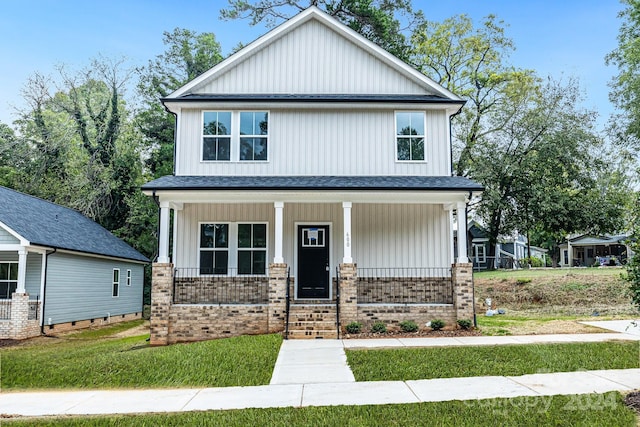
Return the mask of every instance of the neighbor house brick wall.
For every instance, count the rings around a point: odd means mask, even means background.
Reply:
[[[287,264],[283,263],[271,263],[269,266],[269,293],[268,316],[268,332],[272,333],[284,331],[285,326],[286,308]]]
[[[418,325],[420,329],[428,329],[426,323],[436,319],[443,320],[447,326],[456,326],[456,311],[453,305],[410,304],[405,305],[365,304],[360,304],[357,310],[357,321],[363,324],[363,331],[369,331],[372,325],[377,321],[384,322],[388,329],[399,329],[398,324],[403,321],[413,321]]]
[[[474,310],[473,291],[474,287],[473,280],[473,265],[470,263],[458,263],[452,265],[452,278],[454,286],[454,303],[456,310],[457,319],[465,319],[474,320]]]
[[[150,345],[165,345],[168,343],[169,329],[169,315],[172,303],[173,281],[173,264],[169,263],[154,263],[152,267],[151,309],[150,318]]]
[[[182,342],[189,342],[243,335],[265,334],[269,332],[269,324],[271,319],[267,317],[269,310],[268,305],[171,305],[168,320],[170,332],[167,336],[166,344],[172,344]]]
[[[357,320],[358,305],[357,286],[357,267],[355,263],[344,263],[339,265],[340,284],[339,282],[340,292],[340,320],[341,328],[343,332],[346,325]]]

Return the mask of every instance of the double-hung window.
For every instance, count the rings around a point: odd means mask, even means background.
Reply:
[[[2,262],[0,265],[0,299],[11,299],[12,295],[17,289],[18,275],[18,262]]]
[[[261,275],[265,274],[266,268],[266,255],[267,239],[266,224],[238,224],[238,274],[248,274]]]
[[[204,112],[203,129],[203,144],[202,159],[208,161],[229,161],[231,152],[232,112]]]
[[[485,263],[486,261],[486,254],[485,250],[486,250],[485,246],[482,244],[474,244],[475,257],[476,263]]]
[[[200,231],[200,274],[228,274],[229,245],[229,224],[201,224]]]
[[[396,112],[396,139],[397,161],[425,161],[425,112]]]
[[[228,161],[232,162],[243,161],[268,161],[268,129],[269,113],[264,111],[204,111],[203,115],[202,148],[202,161]]]
[[[112,293],[113,298],[114,297],[118,297],[119,295],[120,275],[120,269],[114,268],[113,271]]]

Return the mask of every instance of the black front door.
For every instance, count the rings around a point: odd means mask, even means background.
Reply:
[[[297,286],[297,298],[329,298],[330,269],[329,266],[329,225],[314,226],[302,225],[298,227],[298,257]]]

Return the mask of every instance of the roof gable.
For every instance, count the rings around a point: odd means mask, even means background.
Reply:
[[[147,258],[98,224],[76,211],[47,201],[0,186],[0,205],[7,207],[0,210],[0,223],[9,228],[31,244],[92,254],[139,261],[148,262]]]
[[[362,36],[315,7],[310,7],[232,55],[211,69],[169,95],[165,101],[192,94],[235,93],[295,93],[316,94],[320,93],[373,94],[413,94],[437,96],[445,100],[462,101],[460,98]]]

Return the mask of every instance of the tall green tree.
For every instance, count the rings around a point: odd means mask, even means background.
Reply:
[[[145,67],[138,69],[139,81],[137,86],[142,106],[136,117],[136,122],[147,146],[148,157],[146,163],[153,177],[173,174],[174,135],[175,118],[164,110],[159,100],[211,68],[223,59],[220,46],[213,33],[199,33],[184,29],[176,28],[171,32],[165,32],[162,38],[167,50],[148,63]]]
[[[268,26],[273,26],[287,19],[311,6],[316,6],[370,40],[401,59],[407,62],[411,59],[411,47],[405,34],[423,20],[422,12],[414,10],[410,0],[262,0],[250,2],[243,0],[229,0],[229,6],[220,11],[222,19],[250,19],[252,26],[263,21]]]

